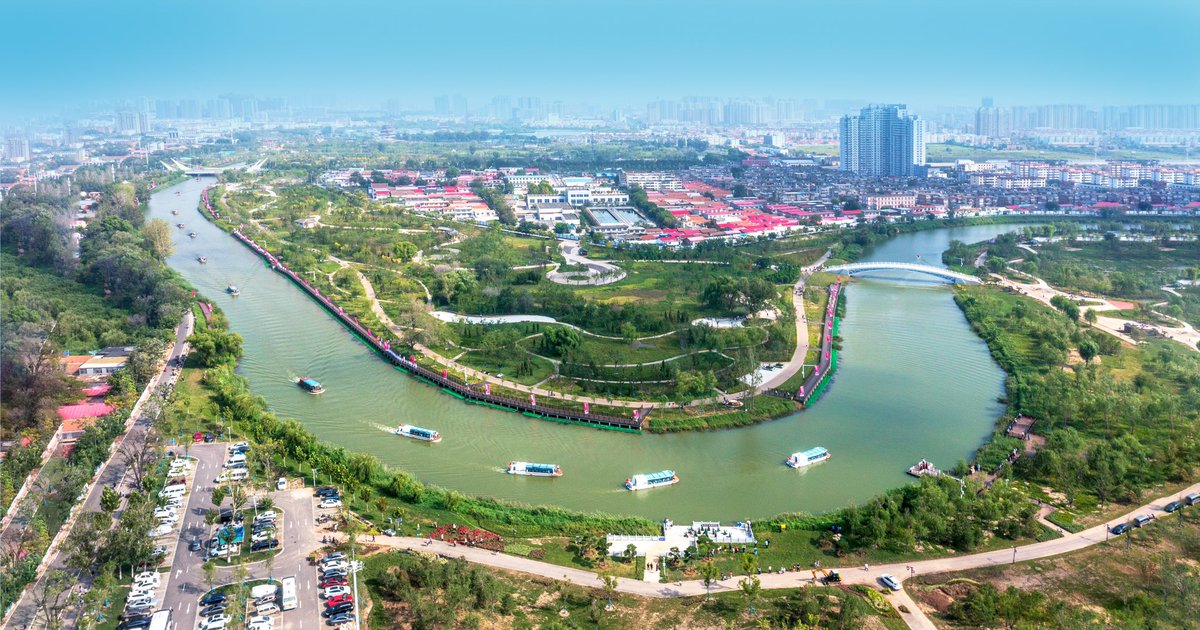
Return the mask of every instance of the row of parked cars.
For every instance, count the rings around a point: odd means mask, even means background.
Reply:
[[[117,625],[118,630],[139,630],[150,626],[152,616],[159,603],[155,594],[160,585],[160,576],[157,572],[145,571],[134,576],[131,582],[129,595],[126,600],[125,607],[121,616],[121,622]]]
[[[275,617],[280,611],[278,603],[278,588],[273,584],[265,584],[252,587],[250,593],[250,602],[245,611],[245,626],[247,630],[274,630]],[[225,594],[213,591],[201,598],[198,624],[199,630],[221,630],[234,625],[231,615],[227,611],[230,602]]]
[[[249,469],[247,459],[249,444],[243,441],[229,446],[227,458],[223,465],[223,470],[213,483],[240,482],[249,478]]]
[[[1119,535],[1127,533],[1132,529],[1139,528],[1155,519],[1154,515],[1140,515],[1135,517],[1132,521],[1118,524],[1110,529],[1110,533],[1114,535]],[[1192,506],[1200,503],[1200,493],[1191,493],[1180,499],[1169,502],[1164,508],[1164,512],[1172,513],[1186,507]]]
[[[352,562],[342,553],[336,552],[323,557],[318,564],[320,596],[324,601],[324,608],[322,615],[331,627],[354,622],[355,618],[354,610],[355,606],[353,594],[348,583],[348,576],[361,568],[361,563]]]
[[[330,486],[324,486],[316,489],[315,494],[319,500],[317,507],[320,509],[334,509],[342,507],[342,503],[339,491],[335,488]]]

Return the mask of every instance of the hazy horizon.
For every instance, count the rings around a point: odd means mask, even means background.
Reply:
[[[1111,104],[1200,103],[1200,80],[1179,69],[1200,67],[1200,49],[1187,45],[1200,18],[1200,3],[1188,0],[1150,0],[1133,11],[1117,0],[1047,3],[1017,0],[996,11],[993,5],[936,0],[908,4],[877,0],[797,3],[747,2],[731,11],[725,3],[667,1],[646,3],[618,0],[602,8],[541,0],[515,5],[474,0],[400,7],[376,0],[329,5],[268,0],[252,3],[217,0],[201,5],[138,2],[76,3],[51,0],[21,3],[6,10],[10,28],[0,43],[0,55],[12,61],[3,69],[7,94],[0,104],[0,115],[9,120],[56,112],[76,104],[140,98],[207,98],[224,92],[295,98],[330,94],[341,106],[372,107],[393,99],[407,107],[428,107],[436,94],[461,94],[477,100],[499,95],[526,96],[603,106],[625,106],[689,96],[837,99],[908,103],[912,107],[976,105],[983,96],[994,97],[998,105],[1052,103]]]

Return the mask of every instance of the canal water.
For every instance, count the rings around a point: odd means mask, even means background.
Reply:
[[[847,289],[848,311],[840,331],[845,341],[836,378],[813,408],[776,421],[737,430],[667,435],[635,435],[559,424],[464,403],[394,370],[363,346],[308,298],[239,243],[206,221],[196,209],[204,182],[191,180],[153,195],[149,214],[187,227],[176,231],[176,252],[167,262],[227,313],[233,330],[246,338],[240,371],[276,414],[296,418],[323,440],[368,453],[433,485],[529,503],[678,520],[763,518],[783,512],[822,512],[857,502],[909,481],[903,471],[923,457],[945,467],[969,456],[988,434],[999,412],[1003,375],[953,302],[950,289],[939,281],[904,273],[882,273],[856,281]],[[1010,225],[931,230],[895,238],[869,252],[868,260],[940,262],[940,253],[952,239],[974,242],[1014,228]],[[648,492],[630,493],[621,487],[628,475],[670,468],[680,474],[680,484]],[[501,473],[511,460],[557,463],[566,471],[562,478],[515,477]],[[795,471],[782,464],[790,453],[816,446],[829,448],[833,459],[807,470]],[[436,446],[394,436],[389,431],[402,422],[437,429],[445,439]],[[307,395],[291,382],[301,374],[321,380],[327,391],[321,396]],[[242,290],[234,299],[223,291],[230,282]]]

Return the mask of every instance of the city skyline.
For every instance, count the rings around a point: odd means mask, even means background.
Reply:
[[[216,29],[192,8],[127,1],[111,6],[31,2],[8,8],[10,22],[26,26],[11,30],[0,46],[6,59],[28,58],[35,51],[34,63],[8,64],[4,77],[11,90],[0,111],[7,121],[43,113],[64,103],[153,96],[180,98],[224,92],[267,93],[289,96],[324,95],[352,107],[376,106],[386,100],[427,104],[440,94],[461,94],[476,100],[506,93],[585,102],[608,107],[701,94],[855,99],[870,102],[904,102],[915,108],[977,104],[980,95],[995,95],[1007,103],[1180,103],[1200,101],[1200,82],[1182,81],[1171,68],[1195,67],[1200,53],[1183,45],[1200,11],[1195,3],[1170,0],[1155,1],[1158,11],[1106,11],[1125,5],[1116,2],[1018,3],[999,16],[959,3],[937,0],[918,7],[860,0],[851,12],[844,5],[758,3],[760,11],[724,12],[721,5],[617,2],[603,12],[547,3],[520,11],[480,2],[461,2],[451,7],[413,6],[400,11],[386,3],[360,2],[349,8],[300,11],[281,3],[210,3],[202,15],[228,13]],[[1105,63],[1072,62],[1065,72],[1061,40],[1080,36],[1105,42]],[[48,47],[38,34],[55,30],[65,10],[100,36],[61,38]],[[948,47],[969,31],[971,46],[963,51]],[[769,24],[789,25],[773,33]]]

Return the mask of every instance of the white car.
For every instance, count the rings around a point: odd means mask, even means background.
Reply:
[[[254,521],[273,521],[277,519],[278,513],[274,511],[265,511],[256,515]]]
[[[199,630],[223,630],[229,622],[230,619],[228,615],[221,614],[219,615],[215,615],[203,621],[199,625]]]
[[[151,554],[155,557],[165,556],[168,553],[168,549],[164,546],[156,546]]]
[[[138,597],[131,597],[126,601],[126,608],[154,607],[158,605],[158,601],[156,598],[146,595]]]
[[[273,624],[267,623],[251,623],[246,625],[247,630],[273,630],[274,628]]]
[[[172,526],[167,524],[160,524],[159,526],[149,531],[147,535],[151,538],[157,538],[168,535],[172,530]]]
[[[274,535],[274,533],[270,531],[263,531],[252,535],[251,542],[254,543],[260,542],[272,539]]]
[[[160,576],[156,573],[150,573],[148,574],[144,573],[134,577],[132,583],[136,586],[143,585],[147,585],[152,587],[156,587],[160,585]]]
[[[258,615],[247,618],[246,622],[248,626],[252,627],[256,625],[264,625],[268,627],[273,626],[274,621],[271,617],[264,615]]]
[[[163,525],[172,526],[177,523],[179,519],[178,514],[170,513],[156,518]]]
[[[172,516],[176,515],[177,510],[166,507],[162,507],[154,510],[153,515],[157,518],[162,518],[168,516]]]
[[[323,572],[333,569],[349,571],[350,565],[343,561],[334,561],[336,562],[322,563],[319,568]]]
[[[337,499],[326,499],[321,501],[318,507],[322,509],[340,508],[342,504],[341,500]]]
[[[350,590],[344,586],[333,586],[326,588],[322,593],[322,597],[327,598],[334,597],[334,596],[350,594]]]
[[[248,448],[250,444],[246,441],[241,441],[236,443],[232,444],[230,448],[233,449]]]
[[[215,547],[211,548],[209,552],[209,556],[214,558],[226,555],[230,552],[229,545],[222,544]]]
[[[128,598],[153,597],[157,585],[141,584],[133,584],[130,591]]]

